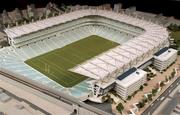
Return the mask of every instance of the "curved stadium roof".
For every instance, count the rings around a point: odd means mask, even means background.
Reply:
[[[24,35],[38,31],[50,27],[76,19],[87,16],[96,15],[104,17],[135,26],[144,29],[145,31],[144,33],[132,39],[125,43],[99,55],[90,60],[87,61],[71,69],[73,72],[87,76],[96,79],[101,79],[109,77],[116,77],[128,69],[140,63],[149,57],[162,48],[169,45],[168,40],[168,31],[163,27],[157,24],[133,17],[120,13],[116,13],[112,11],[101,10],[87,9],[82,9],[84,10],[79,10],[75,11],[55,17],[54,17],[44,20],[39,21],[25,25],[20,26],[7,29],[4,30],[9,38],[15,39]]]

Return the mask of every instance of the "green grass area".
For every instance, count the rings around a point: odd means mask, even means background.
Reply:
[[[171,31],[171,37],[174,38],[174,43],[177,45],[170,46],[173,48],[178,50],[178,55],[180,55],[180,31]]]
[[[71,87],[77,84],[86,79],[87,79],[87,77],[68,71],[68,69],[72,68],[78,64],[79,64],[103,52],[118,45],[120,45],[119,44],[100,37],[95,35],[83,39],[68,45],[62,48],[57,49],[39,56],[33,58],[25,61],[25,63],[29,65],[58,83],[65,87]]]
[[[179,46],[180,44],[180,31],[175,31],[177,32],[171,32],[172,37],[174,38],[175,42],[178,42],[179,40]]]

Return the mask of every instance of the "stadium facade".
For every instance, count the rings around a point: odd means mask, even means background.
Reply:
[[[6,48],[1,49],[0,57],[3,62],[1,66],[4,69],[20,74],[29,79],[34,80],[41,84],[55,89],[77,98],[79,98],[84,101],[84,100],[89,99],[96,102],[102,102],[101,97],[105,94],[116,85],[117,92],[125,99],[130,94],[136,90],[145,82],[146,74],[144,71],[138,69],[135,75],[139,71],[141,75],[136,75],[125,77],[121,80],[121,75],[130,69],[138,67],[153,57],[154,54],[165,47],[169,47],[169,34],[165,27],[161,25],[148,21],[127,15],[122,12],[116,12],[112,10],[106,10],[95,8],[87,8],[83,9],[80,9],[51,18],[16,27],[4,29],[8,37],[8,41],[11,46]],[[44,75],[29,66],[24,63],[24,61],[31,58],[53,50],[67,45],[91,35],[97,35],[102,37],[116,42],[120,44],[120,45],[90,59],[74,67],[69,70],[75,73],[89,77],[90,78],[82,82],[71,88],[66,88],[55,82],[51,80]],[[126,95],[124,96],[125,92],[123,92],[117,89],[117,85],[125,87],[124,84],[128,85],[127,87],[132,86],[137,83],[136,88],[126,90]],[[133,82],[125,83],[124,81],[131,80],[133,76],[137,76]],[[121,85],[119,84],[124,83]]]

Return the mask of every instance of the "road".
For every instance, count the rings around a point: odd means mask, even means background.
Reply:
[[[169,95],[180,83],[180,77],[178,77],[164,92],[150,105],[149,106],[141,115],[152,115],[152,114],[160,105]]]
[[[75,98],[68,95],[62,93],[46,86],[42,85],[40,85],[40,84],[30,80],[31,79],[27,79],[21,76],[15,76],[8,73],[6,73],[2,71],[0,71],[0,75],[1,75],[8,78],[20,83],[33,89],[45,94],[58,100],[66,104],[68,104],[72,106],[73,105],[77,105],[82,108],[89,111],[90,112],[95,113],[101,115],[112,115],[109,113],[104,111],[89,105]],[[45,109],[43,108],[49,107],[53,107],[51,106],[47,106],[45,107],[41,107],[41,108]],[[25,100],[30,100],[30,95],[27,96],[29,97],[29,98]],[[63,111],[63,107],[62,106],[61,112]],[[37,97],[35,98],[39,98],[41,97]],[[59,110],[61,109],[57,109],[55,110]],[[43,104],[40,105],[44,106]],[[34,104],[37,105],[37,103]],[[18,93],[21,94],[23,93]],[[31,100],[30,102],[32,102]],[[39,102],[38,104],[40,104]]]

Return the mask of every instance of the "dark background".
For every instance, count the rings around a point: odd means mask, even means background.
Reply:
[[[119,2],[123,4],[123,8],[126,8],[132,6],[136,6],[137,10],[148,12],[157,13],[157,14],[162,13],[167,16],[173,16],[180,19],[180,0],[0,0],[0,11],[1,13],[3,9],[7,9],[5,10],[10,11],[17,7],[21,9],[22,9],[26,8],[27,4],[29,4],[34,3],[36,7],[44,7],[47,3],[51,1],[52,2],[57,3],[55,4],[61,5],[62,3],[66,5],[74,5],[79,4],[84,5],[82,4],[93,5],[98,5],[106,3],[114,4],[115,3],[119,3]]]

